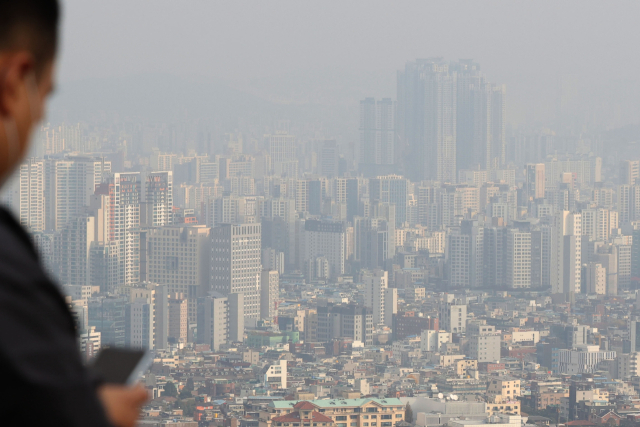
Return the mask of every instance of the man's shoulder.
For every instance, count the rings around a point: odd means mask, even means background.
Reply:
[[[37,253],[28,235],[6,209],[0,207],[0,280],[11,283],[11,282],[27,280],[31,281],[35,278],[45,278],[44,272],[40,265]]]

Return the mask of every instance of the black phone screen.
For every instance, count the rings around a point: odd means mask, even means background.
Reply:
[[[130,376],[144,357],[146,352],[142,350],[131,350],[107,348],[100,351],[94,360],[90,367],[104,382],[114,384],[126,384]]]

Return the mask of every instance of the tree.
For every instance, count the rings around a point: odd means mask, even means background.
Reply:
[[[192,377],[188,378],[186,383],[185,385],[180,392],[180,396],[179,394],[180,399],[192,398],[192,393],[191,393],[194,389],[194,382]]]
[[[409,423],[413,423],[413,414],[412,409],[409,403],[407,403],[405,410],[405,421]]]
[[[184,415],[189,417],[193,416],[194,413],[196,408],[196,404],[195,399],[191,398],[190,399],[186,399],[178,401],[178,407],[182,409]]]
[[[167,382],[165,385],[163,395],[171,397],[177,397],[178,394],[177,389],[174,383],[172,382]]]

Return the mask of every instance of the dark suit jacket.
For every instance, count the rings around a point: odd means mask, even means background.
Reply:
[[[95,384],[83,365],[79,351],[73,319],[61,293],[54,283],[48,278],[39,262],[37,254],[27,234],[7,211],[0,207],[0,377],[3,383],[0,410],[3,425],[110,426],[98,398]]]

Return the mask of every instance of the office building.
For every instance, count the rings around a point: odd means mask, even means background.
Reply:
[[[495,326],[488,325],[484,322],[474,321],[468,325],[466,332],[469,337],[469,357],[478,361],[478,363],[487,362],[498,362],[501,356],[500,354],[501,336],[500,331],[496,331]]]
[[[126,297],[122,296],[102,296],[95,298],[88,299],[88,318],[89,326],[94,327],[97,332],[100,332],[101,336],[102,345],[113,347],[123,347],[126,345],[125,334],[125,308],[128,301]]]
[[[262,228],[263,232],[262,241],[263,246],[262,255],[262,265],[264,270],[274,270],[280,274],[280,275],[284,274],[285,266],[285,257],[284,252],[278,251],[275,249],[269,247],[265,247],[265,233],[268,233],[272,227],[266,226],[266,222],[272,225],[270,221],[262,221]]]
[[[168,295],[167,286],[150,283],[141,283],[137,286],[124,286],[120,288],[120,292],[128,296],[130,301],[125,305],[125,342],[128,347],[148,349],[166,349],[168,345]]]
[[[580,345],[572,349],[559,349],[558,354],[559,365],[557,373],[574,375],[578,374],[593,373],[598,369],[598,365],[604,361],[613,361],[616,357],[616,351],[603,351],[596,345]]]
[[[336,338],[350,338],[365,345],[373,345],[373,316],[370,309],[354,304],[347,305],[337,305],[321,306],[317,308],[317,339],[321,342],[329,342]]]
[[[274,388],[277,389],[287,389],[287,360],[278,360],[275,364],[265,367],[264,376],[264,387],[268,389]]]
[[[260,319],[260,282],[262,269],[261,260],[261,224],[223,224],[211,230],[211,264],[210,289],[226,296],[233,294],[244,294],[244,316],[248,319]]]
[[[466,331],[467,311],[467,307],[465,304],[461,304],[454,302],[450,303],[445,301],[440,305],[440,327],[444,329],[445,331],[455,333],[462,333]]]
[[[145,237],[147,250],[143,252],[141,269],[146,276],[147,281],[167,285],[169,293],[173,294],[178,293],[188,300],[188,322],[194,324],[197,320],[197,296],[206,295],[209,289],[211,253],[210,228],[203,226],[172,225],[168,226],[149,229]]]
[[[336,278],[345,273],[345,228],[343,223],[314,220],[306,220],[304,223],[304,231],[301,237],[301,260],[302,265],[315,265],[317,260],[321,258],[325,259],[329,270],[325,277],[330,278]],[[317,273],[314,267],[315,277],[320,277]]]
[[[428,352],[440,352],[442,349],[444,344],[450,343],[453,335],[449,332],[437,330],[422,330],[420,336],[420,347],[421,351]]]

